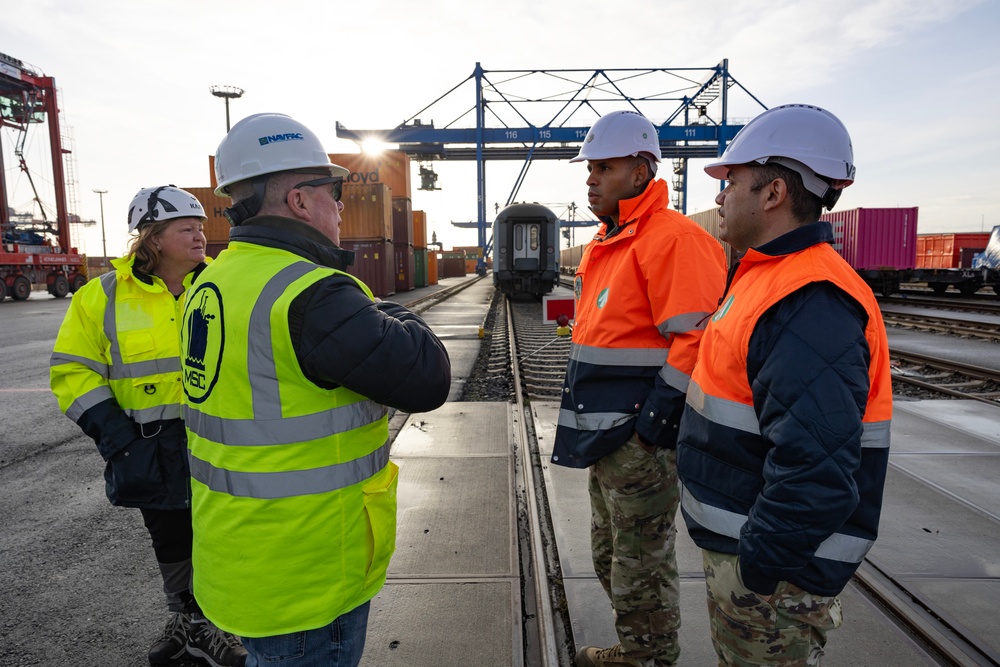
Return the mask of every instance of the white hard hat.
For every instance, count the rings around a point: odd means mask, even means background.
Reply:
[[[207,220],[202,204],[195,196],[184,190],[171,185],[150,188],[143,188],[134,196],[129,208],[128,225],[129,233],[147,224],[178,218],[191,217],[199,218],[203,221]]]
[[[849,185],[854,181],[856,170],[853,161],[852,143],[847,129],[839,119],[827,110],[812,105],[788,104],[769,109],[756,117],[740,130],[728,146],[719,161],[708,164],[704,169],[710,176],[722,180],[727,178],[730,165],[775,162],[799,172],[802,176],[805,188],[825,200],[830,195],[831,185],[816,176],[822,176],[835,182],[832,189],[838,190]]]
[[[348,169],[332,163],[317,136],[304,125],[284,114],[272,113],[250,115],[234,125],[216,149],[215,168],[217,180],[216,194],[221,196],[228,195],[227,187],[232,184],[259,176],[285,171],[324,168],[328,169],[331,176],[347,177],[350,173]]]
[[[652,123],[638,112],[626,110],[609,113],[599,118],[589,130],[578,155],[570,160],[570,162],[616,158],[644,154],[657,163],[661,162],[661,154],[658,133]]]

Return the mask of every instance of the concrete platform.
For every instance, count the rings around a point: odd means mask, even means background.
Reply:
[[[481,347],[479,330],[487,314],[495,289],[488,276],[420,315],[431,326],[448,351],[452,366],[452,384],[448,400],[453,401],[460,399],[466,381],[473,369]],[[403,304],[447,286],[452,286],[473,278],[472,275],[464,278],[450,278],[442,280],[438,285],[395,295],[389,298]]]
[[[1000,591],[1000,527],[993,511],[1000,496],[1000,445],[995,408],[974,402],[952,401],[898,402],[892,430],[892,449],[880,538],[871,554],[873,562],[901,580],[944,617],[978,637],[992,651],[996,646],[995,600]],[[590,514],[586,472],[548,464],[558,412],[557,403],[535,403],[531,406],[543,456],[544,473],[576,645],[610,645],[617,642],[610,605],[592,569],[589,540]],[[908,634],[891,622],[852,584],[842,594],[845,612],[843,626],[830,635],[824,664],[888,667],[937,664],[916,645]],[[681,577],[681,665],[716,665],[711,645],[700,551],[689,538],[682,518],[678,515],[677,564]]]
[[[395,440],[391,456],[400,468],[397,522],[397,543],[384,588],[373,600],[363,666],[405,665],[409,667],[483,664],[522,665],[520,576],[517,545],[511,405],[504,403],[448,403],[434,412],[410,415]]]

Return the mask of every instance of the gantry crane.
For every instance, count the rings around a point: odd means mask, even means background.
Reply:
[[[727,59],[715,66],[703,68],[667,68],[524,70],[485,70],[478,62],[471,76],[395,128],[382,130],[352,130],[336,122],[336,136],[360,142],[372,140],[399,145],[399,149],[422,163],[435,160],[475,160],[477,164],[478,216],[478,243],[482,251],[477,271],[484,274],[491,243],[487,238],[485,172],[486,160],[525,160],[506,203],[514,203],[533,159],[569,159],[577,154],[592,122],[604,112],[629,107],[648,117],[657,128],[663,159],[671,161],[675,208],[686,213],[687,160],[691,158],[718,157],[742,126],[729,121],[729,89],[735,84],[764,109],[768,108],[730,75]],[[439,128],[420,119],[471,80],[475,86],[475,102],[471,109],[464,105],[456,119]],[[547,108],[542,122],[533,123],[528,118],[527,106]],[[460,127],[474,113],[474,126]]]
[[[29,213],[26,217],[14,215],[8,203],[7,173],[0,173],[0,283],[0,302],[10,293],[17,300],[28,299],[34,284],[44,285],[52,295],[60,298],[80,288],[87,280],[81,269],[83,258],[71,246],[70,223],[67,205],[65,178],[55,82],[53,78],[41,74],[21,61],[0,53],[0,127],[12,127],[19,133],[14,147],[20,171],[26,174],[35,200],[41,211],[41,220],[34,219]],[[54,222],[49,219],[23,154],[25,139],[31,125],[48,122],[53,184],[56,209]],[[0,143],[0,164],[2,164],[2,143]]]

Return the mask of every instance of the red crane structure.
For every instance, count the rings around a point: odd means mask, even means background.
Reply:
[[[61,298],[83,286],[87,280],[84,267],[84,258],[71,246],[64,166],[55,83],[54,78],[43,75],[21,61],[0,53],[0,126],[13,127],[18,133],[15,149],[21,172],[27,175],[34,197],[41,210],[41,220],[15,213],[8,203],[7,173],[0,175],[0,302],[10,295],[16,300],[25,300],[30,296],[33,286],[44,286],[54,297]],[[56,213],[54,222],[49,220],[23,155],[25,139],[31,124],[48,123],[52,171],[52,183],[55,194]],[[0,160],[2,160],[2,142],[0,142]]]

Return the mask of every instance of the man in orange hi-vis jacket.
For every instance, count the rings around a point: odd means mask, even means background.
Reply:
[[[576,320],[552,459],[555,464],[589,469],[592,516],[592,546],[595,571],[612,601],[620,643],[610,648],[582,647],[575,658],[579,667],[629,666],[660,667],[676,664],[678,656],[679,588],[675,552],[675,516],[679,500],[675,450],[678,426],[702,331],[724,289],[726,271],[723,247],[695,222],[669,209],[668,183],[654,177],[661,157],[658,134],[651,122],[634,111],[617,111],[601,117],[589,131],[580,152],[571,162],[587,161],[589,206],[604,224],[584,253],[575,278]]]

